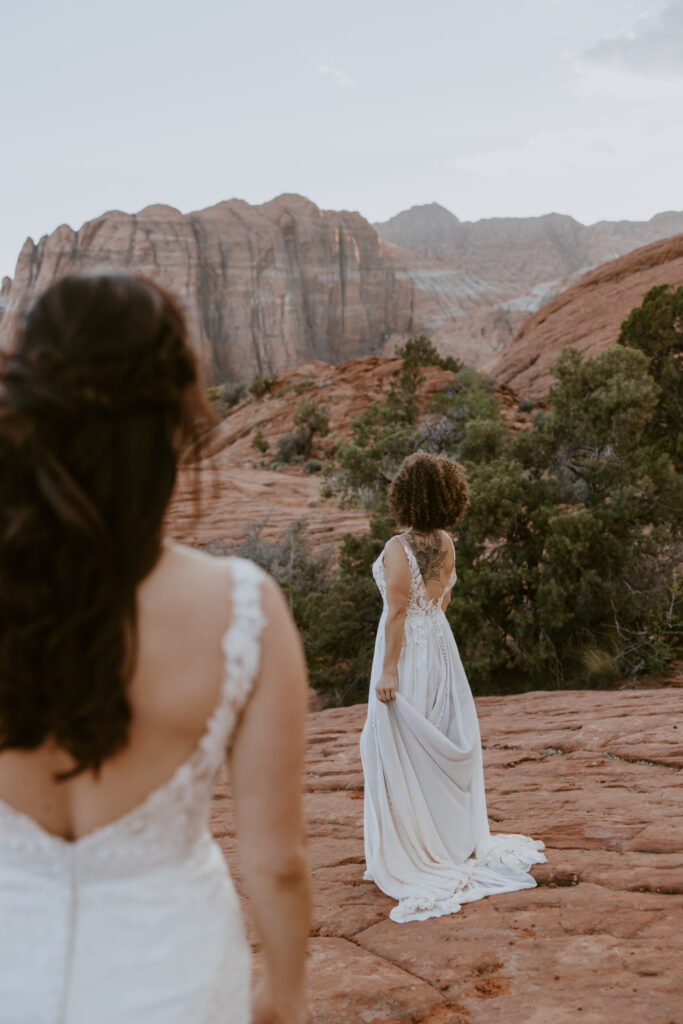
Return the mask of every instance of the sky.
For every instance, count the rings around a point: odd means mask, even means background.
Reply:
[[[152,203],[167,203],[187,213],[235,197],[259,204],[287,191],[305,194],[322,208],[358,210],[371,221],[382,221],[413,205],[438,201],[463,220],[564,212],[585,223],[617,219],[644,220],[663,210],[683,210],[683,0],[307,0],[119,0],[114,4],[93,0],[0,0],[0,275],[11,275],[25,237],[36,239],[66,222],[75,228],[111,208],[134,212]]]

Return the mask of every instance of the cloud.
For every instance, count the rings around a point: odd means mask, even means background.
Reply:
[[[683,77],[683,0],[672,0],[666,8],[657,15],[649,15],[641,19],[633,29],[603,40],[583,54],[583,61],[590,65],[643,76],[666,77]]]
[[[653,159],[679,158],[681,151],[680,131],[678,125],[672,125],[656,131],[648,131],[635,122],[605,123],[603,128],[554,129],[534,135],[520,145],[456,158],[449,165],[453,168],[491,177],[502,177],[516,173],[541,176],[608,167],[621,168],[640,164],[651,165]]]
[[[578,92],[583,95],[604,95],[631,101],[659,101],[683,97],[683,0],[672,0],[663,10],[655,15],[649,14],[642,17],[633,28],[603,39],[596,45],[585,51],[574,63],[574,70],[577,76]]]
[[[325,64],[320,64],[315,68],[319,73],[329,77],[341,88],[359,90],[359,87],[353,79],[343,71]]]

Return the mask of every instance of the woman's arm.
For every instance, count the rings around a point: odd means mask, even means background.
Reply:
[[[310,892],[301,796],[307,692],[307,676],[300,642],[285,600],[270,578],[262,586],[262,606],[267,623],[263,636],[260,668],[253,693],[240,723],[230,757],[240,859],[247,891],[264,954],[265,974],[253,1009],[252,1024],[303,1024],[305,1019],[304,964],[310,917]]]
[[[395,539],[387,544],[384,554],[384,564],[386,587],[387,613],[385,623],[385,650],[382,673],[375,687],[379,701],[387,703],[394,699],[397,686],[397,667],[403,642],[406,611],[410,596],[410,576],[406,553],[400,541]]]

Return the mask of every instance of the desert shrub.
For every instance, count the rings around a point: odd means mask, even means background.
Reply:
[[[252,445],[255,449],[264,454],[269,450],[269,443],[263,434],[262,430],[259,428],[252,437]]]
[[[246,394],[246,388],[245,384],[237,382],[226,382],[219,385],[207,388],[206,395],[217,416],[222,419],[226,417],[230,411]]]
[[[293,431],[281,436],[278,440],[276,446],[276,454],[275,461],[282,463],[300,462],[307,455],[310,444],[310,435],[304,428],[300,427]]]
[[[318,473],[322,471],[323,465],[322,461],[317,459],[309,459],[304,467],[304,472],[308,474],[313,474]]]
[[[370,606],[374,614],[377,610],[377,596],[373,595],[361,571],[354,574],[350,585],[347,579],[347,547],[354,542],[345,538],[337,568],[332,551],[324,549],[315,554],[312,550],[306,523],[302,520],[292,523],[279,538],[268,540],[262,535],[268,520],[250,524],[246,537],[232,553],[251,559],[273,576],[285,593],[301,636],[307,660],[311,684],[328,697],[329,702],[335,704],[348,703],[350,699],[361,699],[365,677],[368,639],[372,643],[366,627],[365,646],[357,644],[353,631],[358,625],[357,601],[362,595],[365,612]]]
[[[294,382],[286,388],[286,393],[299,394],[306,390],[310,389],[315,383],[313,376],[307,375],[300,380]]]
[[[351,422],[351,441],[340,444],[337,455],[341,471],[336,482],[336,487],[346,500],[353,499],[370,508],[383,508],[389,483],[404,457],[416,448],[415,432],[400,410],[387,403],[375,402]]]
[[[294,415],[295,430],[282,436],[277,443],[277,460],[283,463],[301,461],[309,455],[313,440],[317,434],[325,437],[329,432],[329,421],[328,410],[326,406],[319,407],[316,401],[304,399],[298,405]]]
[[[316,401],[312,399],[303,399],[298,405],[294,415],[294,424],[298,427],[303,427],[308,430],[311,438],[315,435],[326,436],[329,432],[329,411],[327,406],[320,407]]]
[[[266,518],[249,524],[244,539],[236,546],[231,549],[231,553],[252,560],[266,571],[285,589],[289,588],[294,591],[313,592],[328,589],[333,579],[331,552],[327,549],[313,555],[308,535],[308,528],[305,520],[297,520],[290,524],[281,536],[275,539],[267,539],[263,534],[269,523]]]
[[[278,380],[277,374],[273,374],[265,376],[257,374],[252,381],[248,388],[249,393],[256,398],[261,398],[272,391]]]
[[[314,611],[315,597],[328,592],[334,582],[333,555],[329,549],[324,549],[317,553],[312,552],[305,521],[297,520],[288,527],[280,537],[269,540],[262,535],[269,522],[265,519],[250,524],[245,537],[230,553],[252,560],[273,576],[285,593],[306,646]]]
[[[402,360],[401,369],[395,370],[386,405],[407,424],[414,424],[418,416],[417,395],[424,378],[421,367],[433,365],[455,372],[461,371],[463,364],[451,357],[441,357],[429,339],[424,335],[408,338],[404,345],[397,348],[396,353]]]
[[[440,392],[436,392],[430,399],[430,411],[447,415],[456,423],[463,423],[473,419],[490,418],[499,418],[499,409],[492,395],[492,390],[483,377],[470,367],[461,367],[453,376],[451,381],[443,384]]]
[[[396,355],[400,357],[406,366],[423,366],[436,365],[444,369],[455,372],[462,368],[462,362],[450,356],[446,357],[440,356],[430,339],[423,335],[410,337],[403,346],[396,347]]]
[[[338,705],[367,700],[376,629],[382,611],[382,601],[372,575],[372,564],[393,532],[392,524],[384,517],[375,514],[367,534],[359,536],[345,534],[338,558],[338,568],[333,586],[316,597],[305,642],[312,685],[327,696],[329,702]]]
[[[386,510],[386,490],[403,458],[417,449],[457,457],[466,435],[465,425],[474,421],[485,420],[500,421],[498,407],[474,370],[460,366],[442,391],[431,397],[429,415],[417,424],[414,408],[409,408],[408,395],[413,393],[401,388],[391,390],[386,402],[375,402],[351,422],[351,440],[340,445],[337,455],[341,470],[336,487],[347,501],[354,501],[381,512]]]
[[[518,404],[518,411],[522,413],[534,411],[533,410],[537,407],[539,403],[535,400],[531,398],[527,397],[523,397]]]

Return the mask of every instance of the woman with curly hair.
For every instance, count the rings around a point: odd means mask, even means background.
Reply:
[[[375,644],[367,720],[361,736],[361,752],[365,777],[364,829],[367,879],[399,902],[389,916],[398,923],[458,912],[462,904],[493,894],[533,887],[536,883],[527,869],[545,860],[542,843],[521,835],[490,835],[486,807],[480,738],[474,701],[445,612],[456,577],[454,545],[445,530],[462,518],[469,500],[464,468],[448,458],[418,451],[404,460],[389,489],[389,508],[396,521],[409,529],[390,540],[373,566],[373,574],[385,602]]]
[[[286,604],[275,583],[249,561],[213,557],[169,541],[163,525],[181,457],[198,444],[206,412],[182,312],[172,297],[149,281],[121,272],[65,276],[32,303],[15,344],[0,365],[0,1017],[18,1024],[304,1024],[303,971],[308,925],[309,888],[303,837],[301,790],[306,680],[301,648]],[[228,752],[240,856],[265,964],[260,991],[250,1007],[250,953],[236,893],[221,851],[207,829],[213,782]]]

